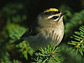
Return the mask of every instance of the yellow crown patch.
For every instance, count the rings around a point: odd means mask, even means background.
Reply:
[[[54,8],[50,8],[50,9],[44,11],[44,13],[52,11],[58,12],[58,9]]]

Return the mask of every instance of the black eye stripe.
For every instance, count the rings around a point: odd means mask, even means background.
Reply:
[[[60,16],[54,16],[50,19],[56,19]]]

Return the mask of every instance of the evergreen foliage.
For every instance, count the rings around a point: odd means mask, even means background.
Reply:
[[[39,54],[37,51],[35,54],[35,58],[33,58],[36,62],[34,63],[54,63],[52,62],[57,63],[61,63],[63,61],[63,57],[61,57],[61,55],[59,53],[59,48],[54,48],[56,47],[52,45],[50,46],[46,47],[48,48],[42,49],[41,47]],[[60,57],[60,58],[59,59],[59,57]]]
[[[27,29],[16,24],[9,24],[11,25],[7,25],[7,30],[9,35],[10,41],[11,43],[15,41],[21,39],[19,38],[23,36],[22,35],[27,31]]]
[[[67,44],[73,45],[75,48],[78,54],[79,51],[81,55],[83,55],[84,49],[84,26],[82,26],[79,28],[79,32],[75,32],[75,33],[76,34],[71,37],[74,38],[74,41],[71,41]]]
[[[84,16],[84,10],[82,10],[81,12],[78,13],[74,13],[71,19],[70,19],[69,22],[66,23],[65,26],[66,29],[65,29],[65,32],[67,36],[65,36],[65,38],[69,35],[70,36],[73,33],[74,29],[76,29],[76,27],[78,27],[78,25],[83,25],[84,19],[83,17]],[[68,20],[67,21],[68,21]],[[69,33],[69,34],[68,33]]]
[[[75,0],[77,1],[69,0],[71,1],[64,0],[62,3],[62,0],[57,1],[53,0],[46,0],[45,2],[42,0],[34,0],[36,1],[30,0],[19,0],[11,1],[9,0],[7,1],[4,0],[0,2],[4,2],[3,5],[1,3],[0,10],[0,63],[84,63],[84,22],[84,11],[83,6],[84,8],[84,3],[83,1]],[[55,7],[60,9],[62,13],[63,12],[67,12],[67,13],[64,17],[65,31],[65,35],[63,41],[57,46],[49,45],[45,48],[44,49],[42,48],[37,51],[35,51],[30,47],[29,42],[24,40],[19,42],[20,39],[21,41],[21,37],[27,32],[28,32],[29,27],[34,20],[38,14],[39,13],[46,9],[46,8]],[[44,4],[40,4],[40,2],[42,3]],[[72,2],[72,6],[71,4]]]

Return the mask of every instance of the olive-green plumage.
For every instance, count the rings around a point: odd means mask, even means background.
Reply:
[[[48,10],[41,13],[37,16],[37,20],[34,22],[30,28],[31,31],[29,35],[26,39],[28,40],[31,47],[37,50],[38,49],[42,47],[43,48],[47,46],[48,45],[54,44],[57,45],[61,42],[62,39],[64,34],[64,30],[63,17],[63,13],[62,13],[58,11],[55,11],[58,9],[54,10],[56,9],[54,8],[53,8],[49,10],[48,8]]]

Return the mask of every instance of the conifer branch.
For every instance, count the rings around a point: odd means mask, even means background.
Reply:
[[[26,44],[24,40],[23,42],[24,46],[26,50],[27,53],[28,51],[28,49]]]
[[[76,49],[77,48],[83,43],[84,39],[84,38],[76,45]]]

